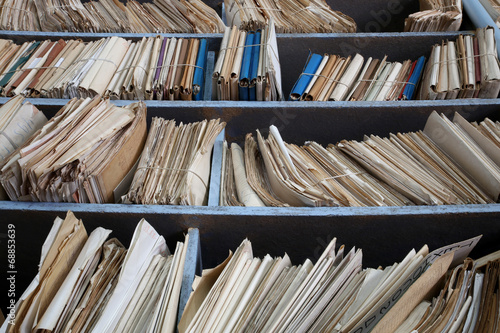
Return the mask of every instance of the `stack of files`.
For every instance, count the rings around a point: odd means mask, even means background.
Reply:
[[[231,143],[230,149],[226,141],[224,141],[223,148],[223,156],[222,175],[220,187],[220,206],[267,206],[280,207],[289,206],[288,204],[280,200],[269,184],[269,179],[265,170],[265,165],[262,156],[258,150],[257,144],[250,134],[247,134],[244,153],[238,143]]]
[[[307,142],[302,147],[284,142],[277,128],[271,125],[267,140],[257,131],[258,147],[251,134],[247,134],[244,154],[235,142],[230,147],[231,159],[225,158],[221,184],[221,205],[267,206],[385,206],[467,204],[484,204],[498,202],[500,192],[500,125],[487,119],[479,124],[470,123],[456,112],[453,122],[433,111],[423,131],[392,134],[385,138],[373,135],[367,136],[361,142],[344,140],[336,145],[329,145],[326,149],[315,142]]]
[[[289,99],[293,101],[363,101],[408,100],[413,99],[426,60],[423,56],[415,61],[407,60],[403,62],[389,62],[386,55],[382,60],[370,57],[365,61],[364,57],[357,53],[354,57],[344,57],[337,55],[323,55],[312,53],[309,57],[301,74],[292,89]]]
[[[460,29],[463,15],[462,0],[420,0],[420,11],[412,14],[405,20],[404,31],[407,32],[424,32],[447,31],[456,31]]]
[[[219,206],[244,206],[242,202],[238,198],[238,196],[235,181],[235,174],[237,174],[241,177],[245,170],[241,171],[241,164],[236,171],[233,165],[234,165],[232,153],[233,149],[228,147],[227,141],[223,141],[221,174],[220,189]],[[241,155],[238,151],[238,155],[234,158],[238,159],[236,163],[241,163]],[[246,182],[246,173],[244,178]],[[239,147],[236,143],[235,145]],[[241,151],[241,148],[238,150]]]
[[[416,99],[432,99],[481,98],[497,98],[500,91],[500,68],[493,28],[489,27],[482,29],[476,29],[476,36],[466,35],[460,35],[457,41],[449,41],[433,46],[429,60],[425,68],[418,94]]]
[[[80,40],[34,41],[18,45],[9,40],[0,40],[0,87],[2,96],[23,95],[27,97],[70,98],[94,97],[98,95],[116,99],[203,100],[205,70],[207,65],[207,39],[166,38],[161,36],[144,38],[135,42],[115,36],[85,43]]]
[[[402,194],[409,198],[416,204],[426,204],[430,205],[451,204],[489,203],[497,202],[500,192],[500,172],[497,146],[493,151],[483,150],[482,145],[488,149],[494,145],[484,137],[459,115],[455,115],[454,124],[445,117],[433,112],[429,118],[422,132],[392,135],[388,138],[382,138],[375,136],[365,137],[364,142],[348,141],[341,141],[338,146],[347,154],[372,174],[384,181]]]
[[[475,260],[468,258],[460,265],[450,270],[446,275],[446,280],[436,280],[430,271],[424,273],[416,283],[410,287],[404,295],[382,319],[371,332],[375,333],[384,332],[465,332],[494,332],[499,330],[499,292],[498,281],[500,277],[500,252],[496,252]],[[443,271],[447,266],[446,260],[444,266],[431,272],[441,277]],[[437,293],[432,291],[438,287]]]
[[[282,139],[276,127],[271,126],[269,135],[266,140],[257,130],[257,142],[250,133],[246,137],[243,167],[246,172],[246,178],[236,176],[238,164],[233,163],[236,199],[244,205],[265,206],[394,206],[413,205],[413,202],[384,183],[372,176],[333,145],[325,148],[314,142],[308,142],[302,147],[285,143]],[[231,147],[234,162],[237,151],[242,149],[234,142]],[[221,198],[227,197],[227,192],[221,187]]]
[[[166,120],[162,118],[153,117],[149,133],[129,190],[123,198],[123,202],[140,204],[201,205],[207,205],[209,179],[211,167],[211,153],[216,138],[225,127],[225,123],[220,121],[220,119],[177,125],[174,120]]]
[[[0,107],[0,163],[2,163],[7,157],[15,152],[21,146],[48,121],[45,115],[29,102],[25,101],[24,97],[18,96],[11,99],[6,103]]]
[[[275,27],[271,18],[270,24],[256,31],[245,32],[234,26],[226,29],[221,42],[221,46],[212,77],[212,100],[278,101],[283,99],[281,80],[281,71],[278,52]]]
[[[18,201],[72,202],[83,203],[87,202],[96,203],[114,202],[113,192],[137,161],[142,151],[146,137],[146,105],[141,102],[122,107],[115,106],[109,100],[88,99],[72,99],[51,119],[24,144],[0,164],[0,182],[11,200]]]
[[[336,251],[336,238],[330,242],[314,265],[308,258],[302,265],[294,266],[288,256],[272,258],[269,254],[261,259],[253,256],[253,250],[249,240],[244,240],[235,252],[216,268],[204,272],[188,302],[178,327],[180,333],[197,332],[367,332],[382,318],[383,313],[387,311],[426,270],[435,271],[437,267],[442,270],[441,278],[449,266],[455,266],[464,260],[480,239],[480,236],[444,247],[430,253],[427,245],[418,251],[411,250],[402,261],[382,269],[362,269],[362,250],[354,248],[348,251],[342,244]],[[446,252],[444,260],[439,256]],[[445,259],[448,266],[443,268]]]
[[[171,332],[175,332],[182,282],[190,277],[184,277],[188,247],[192,250],[198,246],[197,237],[197,230],[190,230],[183,242],[178,242],[172,256],[164,240],[148,222],[143,219],[137,225],[128,250],[115,238],[106,240],[112,231],[99,227],[88,236],[82,221],[78,219],[69,211],[65,219],[56,218],[48,236],[44,242],[38,274],[17,302],[15,309],[15,325],[10,325],[8,319],[0,329],[1,333],[33,332]]]
[[[496,202],[499,200],[500,192],[500,142],[498,136],[494,137],[485,135],[483,132],[467,121],[459,114],[455,113],[453,120],[451,121],[445,116],[433,112],[427,121],[423,132],[430,140],[434,141],[439,148],[457,164],[458,164],[483,191],[490,199]],[[490,119],[486,119],[485,123],[491,123]]]
[[[122,3],[117,0],[105,0],[85,2],[78,0],[30,0],[26,1],[12,0],[4,0],[0,9],[0,29],[5,30],[49,31],[90,32],[121,33],[219,33],[224,30],[224,24],[214,9],[208,6],[201,0],[180,1],[154,0],[153,3],[147,2],[129,1]]]
[[[277,33],[352,33],[356,32],[356,24],[352,18],[340,12],[332,10],[325,0],[298,1],[298,0],[273,1],[237,0],[224,0],[224,5],[226,21],[226,25],[230,26],[235,25],[241,29],[249,31],[263,28],[269,19],[274,19],[276,26]]]

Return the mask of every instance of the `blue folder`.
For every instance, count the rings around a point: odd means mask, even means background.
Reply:
[[[310,55],[310,56],[306,64],[305,68],[299,78],[296,82],[290,94],[289,100],[295,101],[299,100],[312,79],[320,64],[322,60],[323,56],[314,53]],[[306,75],[308,74],[314,74],[312,75]]]
[[[416,63],[413,73],[411,75],[409,80],[404,89],[403,94],[403,99],[411,100],[413,97],[423,69],[425,61],[425,57],[421,56],[417,61],[417,65]]]
[[[249,82],[249,78],[252,54],[252,45],[254,44],[254,40],[255,32],[252,31],[247,33],[245,42],[245,46],[241,66],[239,78],[240,79],[239,86],[239,99],[245,101],[249,101],[249,88],[248,90]]]
[[[198,100],[203,100],[204,86],[204,82],[207,60],[207,55],[208,45],[206,39],[201,39],[197,56],[193,79],[193,100],[200,101]]]
[[[250,81],[249,86],[249,101],[256,101],[256,88],[257,74],[260,54],[261,34],[261,30],[257,30],[255,33],[254,40],[251,53],[251,62],[249,74]]]

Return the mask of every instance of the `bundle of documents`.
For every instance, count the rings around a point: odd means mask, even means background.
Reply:
[[[227,141],[224,141],[223,144],[221,177],[220,190],[219,205],[224,206],[244,206],[238,199],[236,187],[235,182],[235,172],[233,164],[232,150],[228,146]],[[238,173],[241,177],[242,172],[238,169]],[[239,155],[235,157],[239,160],[241,158]],[[246,181],[246,174],[245,179]]]
[[[271,18],[270,24],[256,31],[247,32],[240,30],[234,25],[232,29],[226,28],[217,60],[215,64],[212,79],[212,100],[278,101],[283,99],[281,80],[281,71],[278,52],[275,27]]]
[[[212,149],[216,138],[225,126],[225,122],[220,122],[221,119],[176,125],[175,121],[154,117],[152,121],[147,140],[129,191],[123,198],[124,203],[150,204],[193,205],[205,205],[207,201]]]
[[[412,14],[405,20],[404,31],[407,32],[423,32],[446,31],[456,31],[460,29],[463,15],[462,0],[420,0],[420,11]]]
[[[179,302],[187,249],[195,246],[187,233],[184,242],[178,242],[174,254],[171,256],[163,237],[159,235],[149,223],[143,219],[137,225],[128,250],[115,238],[106,241],[111,231],[100,227],[94,230],[88,237],[82,222],[75,217],[71,211],[64,220],[57,217],[43,247],[38,274],[16,304],[15,318],[9,318],[0,329],[1,333],[42,332],[171,332],[175,332]]]
[[[403,296],[406,290],[430,274],[435,285],[448,269],[462,263],[481,237],[478,237],[443,247],[430,253],[427,245],[418,251],[413,250],[400,262],[386,268],[368,269],[362,270],[362,250],[353,248],[349,251],[341,245],[336,252],[336,238],[330,242],[314,265],[308,258],[302,265],[294,266],[286,254],[282,257],[272,258],[269,254],[261,259],[253,256],[253,250],[250,241],[244,240],[235,252],[222,263],[202,276],[188,302],[178,327],[180,333],[197,332],[359,332],[368,332],[382,319],[384,314]]]
[[[342,141],[338,146],[346,153],[374,175],[385,182],[417,204],[451,204],[490,203],[498,201],[500,190],[500,172],[498,154],[498,148],[492,151],[494,144],[481,134],[457,113],[452,123],[445,117],[433,112],[427,122],[423,132],[401,134],[395,135],[391,134],[390,138],[381,138],[374,136],[366,137],[363,142],[349,141]]]
[[[232,142],[230,150],[225,140],[224,142],[222,176],[221,182],[220,201],[220,205],[225,206],[269,206],[280,207],[289,205],[279,199],[269,184],[269,179],[265,170],[265,165],[261,154],[258,149],[257,144],[251,134],[247,134],[245,143],[244,152],[238,144]]]
[[[0,9],[0,29],[5,30],[92,32],[119,33],[123,32],[144,33],[221,33],[224,29],[224,24],[213,8],[209,7],[202,0],[182,0],[178,1],[156,0],[151,3],[146,3],[135,1],[128,1],[124,4],[117,0],[104,0],[87,2],[83,3],[79,0],[31,0],[27,1],[3,0]]]
[[[23,96],[17,96],[0,107],[0,164],[10,155],[16,151],[21,146],[48,121],[45,115],[29,102],[25,102]]]
[[[498,329],[499,315],[498,281],[500,273],[500,252],[496,252],[476,260],[468,258],[461,264],[448,272],[445,282],[438,281],[427,272],[414,284],[382,319],[372,331],[376,333],[381,332],[479,332],[493,332]],[[432,293],[432,289],[436,287],[443,288],[437,293]],[[436,274],[442,275],[442,269],[432,272]],[[435,296],[430,298],[425,294],[430,292]]]
[[[246,137],[245,152],[234,142],[229,150],[226,146],[220,193],[220,205],[269,206],[383,206],[465,204],[482,204],[498,202],[500,192],[500,125],[487,119],[478,124],[468,122],[457,113],[452,121],[433,112],[429,118],[423,131],[392,134],[386,138],[373,135],[368,136],[361,142],[344,140],[336,145],[329,145],[326,149],[315,142],[307,142],[301,147],[283,141],[276,127],[271,126],[269,136],[266,140],[257,130],[258,147],[250,133]]]
[[[0,166],[0,182],[11,200],[18,201],[86,202],[97,203],[114,202],[113,191],[126,175],[139,158],[146,138],[146,107],[142,102],[129,105],[125,107],[117,107],[108,100],[94,99],[72,99],[48,122],[38,131],[15,153],[9,156]]]
[[[261,29],[271,18],[275,21],[277,33],[339,33],[356,32],[356,24],[352,18],[340,12],[332,10],[325,0],[310,0],[304,1],[292,0],[278,1],[232,0],[224,0],[224,6],[227,26],[231,26],[235,25],[242,29],[247,31]]]
[[[440,45],[434,45],[422,77],[422,81],[416,99],[444,99],[467,98],[497,98],[500,91],[500,68],[493,28],[489,27],[482,29],[477,29],[475,36],[461,34],[456,42],[450,41],[444,42]]]
[[[236,178],[236,162],[234,166],[235,182],[237,198],[243,205],[264,206],[397,206],[414,204],[410,200],[382,182],[372,176],[342,153],[334,146],[330,146],[326,149],[315,142],[308,142],[302,147],[285,143],[282,139],[276,127],[271,126],[269,137],[265,140],[257,130],[258,146],[251,134],[247,135],[245,145],[245,158],[243,167],[246,172],[246,183],[244,177]],[[235,150],[242,150],[233,142],[231,149],[234,158]],[[221,197],[227,196],[227,192],[221,186]],[[259,200],[255,200],[256,195]]]
[[[207,65],[207,41],[203,39],[166,38],[158,36],[145,38],[135,42],[118,37],[111,37],[85,43],[80,40],[34,41],[18,45],[9,40],[0,40],[0,87],[2,96],[23,95],[27,97],[76,98],[94,97],[98,95],[116,99],[203,100],[205,70]]]
[[[295,101],[301,100],[312,101],[361,101],[412,100],[423,69],[425,59],[422,55],[417,61],[407,60],[403,62],[387,62],[387,55],[381,60],[370,57],[365,61],[364,57],[357,53],[354,57],[343,57],[336,55],[321,55],[312,53],[309,57],[301,74],[291,91],[290,100]]]

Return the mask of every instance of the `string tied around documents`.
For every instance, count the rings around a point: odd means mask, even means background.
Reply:
[[[276,51],[273,46],[269,43],[259,43],[259,44],[241,45],[234,46],[222,48],[219,51],[219,52],[228,50],[233,49],[243,48],[257,46],[271,46],[270,48],[272,51],[277,60],[279,57]]]
[[[362,172],[351,173],[351,172],[344,174],[335,176],[327,177],[324,178],[311,185],[307,186],[306,189],[319,185],[322,182],[326,180],[333,179],[342,178],[346,177],[355,176],[369,173],[366,171],[360,171]]]
[[[80,62],[97,61],[101,61],[110,63],[114,65],[115,67],[115,71],[119,66],[115,63],[112,61],[108,59],[102,58],[87,58],[83,59],[80,59],[76,61],[75,61],[71,64],[75,64]]]
[[[342,85],[348,88],[350,88],[350,86],[349,85],[345,83],[330,77],[328,77],[324,75],[313,73],[308,73],[302,72],[299,76],[299,80],[302,75],[317,77],[320,77],[325,79],[329,82],[334,82]]]
[[[430,63],[426,66],[425,72],[422,74],[422,78],[423,78],[428,75],[431,70],[437,65],[444,64],[446,64],[450,62],[457,62],[458,72],[462,71],[461,66],[458,66],[458,61],[460,60],[469,59],[473,59],[481,57],[492,56],[496,58],[498,57],[498,55],[494,53],[485,53],[483,54],[477,54],[466,56],[456,57],[458,58],[452,59],[445,59]],[[429,61],[431,61],[430,58]]]
[[[66,67],[56,66],[44,66],[40,67],[33,67],[23,68],[19,68],[15,70],[7,71],[9,72],[0,73],[0,76],[3,76],[8,74],[15,73],[23,71],[31,70],[50,69],[57,68],[65,70],[67,69]]]
[[[29,14],[34,15],[34,12],[33,11],[20,8],[18,8],[11,6],[5,5],[1,5],[0,8],[6,8],[14,10],[21,11],[27,13],[31,13]]]
[[[253,9],[269,11],[274,11],[279,12],[286,13],[284,10],[277,8],[262,7],[256,6],[240,6],[234,13],[231,20],[231,24],[228,26],[233,26],[234,24],[234,20],[236,16],[240,11],[248,9]],[[325,9],[329,10],[330,8],[325,6],[309,5],[293,12],[288,15],[292,17],[298,13],[304,11],[304,10],[319,9]],[[229,10],[230,13],[236,3],[236,2],[233,2]],[[242,3],[239,4],[242,5]]]
[[[191,173],[197,177],[202,183],[206,190],[207,188],[208,190],[208,186],[200,175],[193,171],[193,170],[181,168],[176,168],[162,167],[158,167],[145,166],[141,167],[138,167],[137,170],[145,169],[158,170],[177,171],[182,171],[186,172]]]
[[[160,68],[173,67],[178,67],[187,66],[201,69],[203,71],[203,75],[205,72],[205,68],[198,66],[194,64],[175,64],[177,65],[169,64],[171,65],[166,65],[156,66],[150,67],[150,70],[156,70]],[[115,73],[120,73],[124,71],[127,71],[134,68],[138,68],[143,69],[144,73],[148,73],[148,70],[143,66],[137,64],[135,65],[131,65],[116,71]]]
[[[396,81],[398,80],[387,81],[375,79],[367,80],[369,79],[361,79],[357,81],[366,82],[381,82],[385,84],[386,83],[404,84],[408,84],[412,85],[416,87],[416,83],[408,81]]]
[[[326,6],[322,6],[312,5],[314,6],[309,5],[305,7],[295,11],[291,13],[291,16],[293,16],[298,13],[305,10],[318,9],[324,9],[328,10],[332,9]]]
[[[450,5],[446,6],[441,6],[431,9],[433,10],[437,10],[444,11],[444,12],[456,10],[456,11],[461,12],[458,7],[457,5]]]
[[[241,10],[252,9],[274,11],[282,11],[281,9],[275,8],[257,7],[258,6],[251,7],[239,6],[237,10],[234,13],[231,20],[231,24],[228,26],[233,26],[234,24],[234,19],[236,16]],[[230,7],[229,10],[230,13],[236,3],[237,2],[233,2]],[[239,4],[242,5],[242,3]]]

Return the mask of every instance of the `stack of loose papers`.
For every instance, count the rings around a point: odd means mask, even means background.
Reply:
[[[203,100],[204,80],[207,63],[207,40],[203,39],[168,38],[158,36],[145,38],[135,42],[118,37],[105,38],[85,43],[80,40],[36,41],[28,42],[18,45],[9,40],[0,40],[0,87],[2,96],[23,95],[27,97],[70,98],[76,97],[80,98],[93,97],[98,95],[114,99]]]
[[[272,18],[269,24],[260,30],[247,32],[239,29],[235,26],[226,29],[222,40],[218,58],[215,64],[212,80],[212,100],[231,100],[274,101],[283,99],[281,84],[281,70],[278,53],[275,27]]]
[[[462,20],[462,0],[420,0],[420,11],[412,14],[405,20],[404,32],[408,32],[412,31],[417,32],[452,31],[456,31],[459,30]]]
[[[48,121],[45,115],[29,102],[24,102],[24,99],[21,95],[10,100],[0,107],[0,163],[10,155],[16,151],[21,146],[37,131]]]
[[[39,0],[27,1],[7,0],[2,2],[0,10],[0,26],[2,30],[53,31],[92,32],[99,32],[118,33],[123,32],[146,33],[214,33],[223,32],[224,24],[214,9],[208,6],[201,0],[178,1],[158,0],[151,2],[128,1],[124,4],[117,0],[105,0],[85,2],[78,0]]]
[[[65,220],[57,218],[43,246],[39,272],[33,281],[17,302],[15,310],[15,317],[9,319],[0,329],[1,333],[49,332],[175,332],[180,295],[188,247],[198,246],[192,242],[187,234],[184,242],[178,242],[174,254],[170,254],[163,237],[158,234],[148,222],[143,219],[137,225],[128,252],[117,239],[106,240],[111,231],[100,227],[94,230],[88,237],[81,220],[76,219],[70,211]]]
[[[423,56],[415,61],[408,60],[401,62],[387,62],[387,56],[382,59],[365,58],[359,54],[346,57],[335,55],[321,55],[313,53],[309,57],[302,72],[291,91],[290,100],[296,101],[300,100],[311,101],[381,101],[390,100],[413,99],[422,71],[425,60]]]
[[[139,158],[146,138],[146,108],[144,102],[136,103],[123,107],[117,107],[108,100],[89,99],[72,99],[48,122],[38,131],[14,154],[10,155],[1,165],[0,181],[11,200],[21,201],[86,202],[98,203],[114,202],[113,191],[122,180]]]
[[[500,68],[493,27],[476,30],[476,36],[466,35],[460,35],[457,41],[449,41],[433,46],[429,60],[426,65],[417,97],[419,99],[445,99],[468,98],[497,98],[500,91]]]
[[[154,117],[152,121],[148,137],[129,191],[123,198],[124,203],[153,204],[161,204],[204,205],[207,201],[212,149],[216,138],[226,125],[218,119],[186,124],[181,123],[177,126],[175,121]]]
[[[286,254],[282,257],[273,258],[268,254],[263,259],[254,257],[250,241],[244,240],[232,256],[217,267],[204,273],[189,300],[178,327],[180,332],[365,332],[370,331],[411,286],[428,270],[433,279],[427,283],[429,289],[435,286],[447,271],[449,266],[454,267],[463,261],[479,240],[481,236],[444,247],[429,253],[426,245],[419,251],[411,250],[402,261],[386,268],[368,269],[362,270],[362,250],[353,248],[349,252],[341,245],[336,251],[336,238],[330,242],[314,265],[308,258],[302,265],[293,266]]]
[[[493,203],[498,201],[500,193],[500,125],[487,118],[479,123],[470,123],[457,113],[451,121],[433,111],[423,131],[392,134],[385,138],[373,135],[366,136],[362,142],[344,140],[336,145],[330,145],[326,148],[315,142],[307,142],[302,147],[284,142],[277,128],[271,125],[267,140],[257,131],[257,144],[251,134],[247,135],[244,150],[234,142],[230,149],[226,145],[221,187],[221,205],[269,206],[391,206],[414,205],[475,204]]]
[[[278,33],[339,33],[356,32],[356,24],[352,18],[340,12],[332,10],[325,0],[321,0],[299,1],[295,0],[276,1],[234,0],[225,0],[224,5],[226,17],[226,24],[229,26],[235,25],[241,29],[250,31],[260,29],[264,27],[268,20],[273,19],[276,24],[276,29]]]
[[[371,331],[375,333],[384,332],[458,332],[493,332],[498,328],[499,314],[498,282],[500,271],[500,253],[496,252],[475,260],[467,258],[463,263],[448,272],[446,280],[436,284],[436,278],[442,275],[442,270],[432,268],[425,272],[417,282],[409,288],[405,294]],[[431,293],[432,298],[425,295],[435,286],[443,288],[438,292]],[[446,255],[440,259],[445,268],[449,259],[445,260]]]

